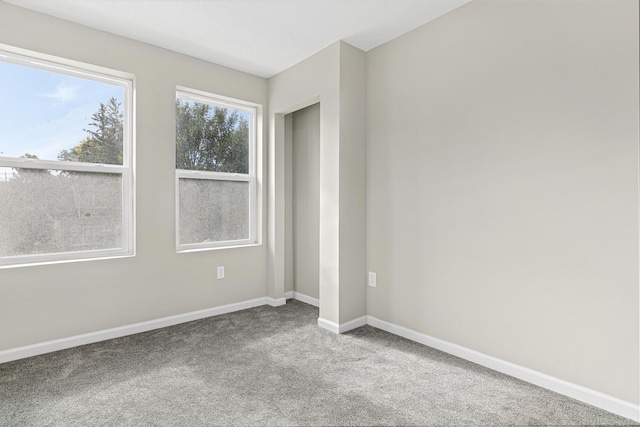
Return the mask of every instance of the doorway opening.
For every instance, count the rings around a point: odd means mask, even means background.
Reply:
[[[285,115],[285,194],[285,213],[286,235],[285,250],[285,295],[319,307],[319,236],[320,194],[320,104],[318,103]]]

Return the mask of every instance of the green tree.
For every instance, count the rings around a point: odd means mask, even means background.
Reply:
[[[239,173],[248,173],[248,145],[249,125],[247,120],[235,111],[205,104],[176,100],[176,169],[211,171]]]
[[[105,104],[101,102],[99,108],[92,116],[92,122],[88,125],[94,127],[94,130],[84,129],[89,135],[76,146],[70,149],[61,151],[58,155],[58,160],[105,164],[116,164],[121,165],[123,162],[123,114],[121,110],[121,104],[113,97]]]

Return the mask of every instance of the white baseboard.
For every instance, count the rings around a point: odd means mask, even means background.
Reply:
[[[286,300],[283,296],[283,298],[277,298],[267,297],[266,300],[266,304],[271,305],[269,306],[276,307],[281,306],[286,304]]]
[[[338,334],[363,326],[367,324],[367,316],[363,316],[348,322],[340,324],[321,318],[318,319],[318,326]],[[294,299],[311,305],[319,308],[319,299],[294,291],[285,292],[285,298],[290,299]]]
[[[322,318],[318,318],[318,326],[336,334],[339,334],[339,325],[336,323]]]
[[[293,291],[295,292],[292,292],[292,298],[297,300],[311,305],[317,307],[319,307],[319,299],[311,297],[307,295],[297,292]]]
[[[556,378],[540,372],[487,355],[474,350],[417,332],[376,318],[372,316],[367,316],[367,324],[413,341],[417,342],[489,368],[494,370],[539,386],[632,420],[640,423],[640,406],[594,390]]]
[[[367,324],[367,316],[362,316],[362,317],[340,324],[322,318],[318,318],[318,326],[328,330],[334,333],[339,334],[344,333],[353,329],[363,326]]]
[[[357,318],[348,322],[340,324],[339,331],[339,333],[342,333],[367,325],[367,316],[363,316],[358,318]]]
[[[0,351],[0,363],[3,363],[38,355],[88,344],[148,331],[196,320],[264,305],[269,303],[267,296],[255,299],[177,315],[162,318],[84,334],[6,350]]]

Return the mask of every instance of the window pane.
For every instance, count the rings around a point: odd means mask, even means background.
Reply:
[[[180,244],[205,243],[223,241],[249,239],[249,182],[243,181],[228,181],[201,179],[181,179],[179,181],[179,226]]]
[[[117,85],[7,62],[0,61],[0,130],[0,156],[17,158],[30,157],[45,160],[61,160],[105,164],[123,165],[123,102],[125,95],[125,87]]]
[[[17,169],[5,179],[4,171],[0,180],[0,198],[3,202],[0,211],[0,257],[9,256],[43,254],[50,254],[90,250],[123,248],[122,215],[122,177],[118,174],[108,174],[54,171],[50,170]]]
[[[176,169],[224,172],[249,174],[249,125],[251,118],[248,112],[211,104],[202,103],[181,99],[176,99]]]

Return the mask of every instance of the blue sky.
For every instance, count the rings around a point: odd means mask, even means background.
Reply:
[[[101,102],[105,103],[113,96],[122,104],[125,90],[119,86],[42,70],[0,61],[0,156],[19,157],[26,153],[35,154],[41,159],[56,160],[60,151],[74,147],[88,135],[82,129],[95,129],[89,126],[92,114],[97,111]]]

